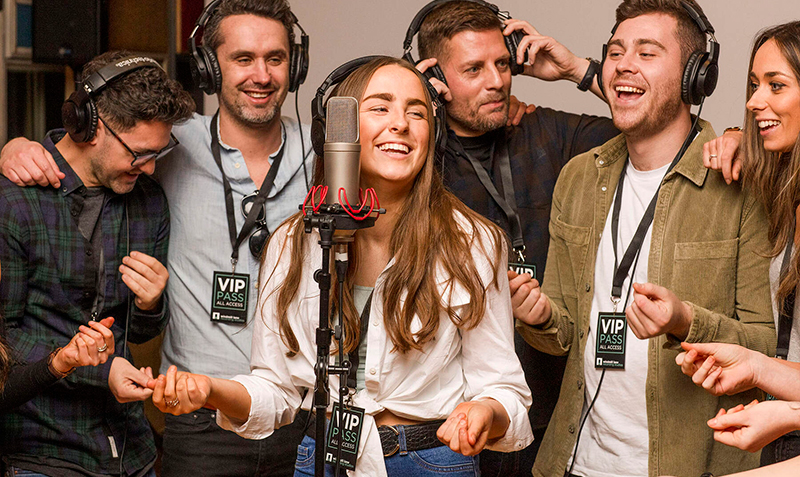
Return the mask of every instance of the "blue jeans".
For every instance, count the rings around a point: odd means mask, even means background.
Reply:
[[[418,451],[409,451],[404,447],[405,438],[401,436],[401,449],[392,456],[384,458],[387,474],[391,477],[436,477],[440,476],[459,477],[480,477],[478,456],[470,457],[464,456],[453,451],[447,445]],[[297,461],[295,465],[295,477],[301,477],[314,476],[315,464],[315,439],[305,436],[297,452]],[[333,466],[326,464],[326,477],[331,477],[335,476]],[[403,433],[403,426],[397,426],[398,430]],[[346,476],[345,472],[341,470],[339,476]]]

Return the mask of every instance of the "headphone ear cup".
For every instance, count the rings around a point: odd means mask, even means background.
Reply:
[[[706,52],[695,51],[691,55],[688,60],[684,69],[681,84],[681,93],[683,102],[692,105],[698,105],[703,97],[702,92],[698,90],[698,74],[700,67],[708,56]]]
[[[289,84],[288,91],[293,93],[297,91],[299,85],[297,81],[299,74],[299,58],[300,54],[299,49],[299,45],[293,44],[291,48],[289,60]]]
[[[702,64],[699,70],[697,78],[697,87],[699,92],[705,97],[710,96],[714,91],[717,84],[719,73],[719,69],[717,64],[712,62],[710,59],[706,59]]]
[[[606,91],[605,93],[602,73],[603,71],[608,48],[608,44],[604,44],[601,58],[600,63],[600,67],[596,75],[598,86],[603,96],[607,98]]]
[[[505,43],[510,55],[509,64],[512,75],[517,75],[524,72],[524,65],[528,60],[528,55],[527,51],[525,52],[522,65],[517,63],[517,53],[520,42],[524,37],[524,33],[520,31],[514,31],[509,35],[504,37]]]
[[[322,157],[324,153],[325,133],[325,120],[323,116],[315,116],[312,118],[311,131],[311,140],[313,149],[317,156]]]
[[[430,75],[424,75],[430,79],[432,77],[437,79],[446,85],[447,85],[446,78],[440,66],[436,64],[429,69]],[[434,92],[435,94],[435,87]]]
[[[214,52],[204,46],[200,46],[199,49],[206,65],[206,69],[208,80],[207,86],[204,90],[207,94],[212,95],[220,91],[222,80],[222,75],[219,63]]]
[[[98,117],[94,102],[79,91],[72,93],[62,106],[61,110],[62,114],[62,123],[65,129],[73,141],[80,143],[91,141],[96,132]]]

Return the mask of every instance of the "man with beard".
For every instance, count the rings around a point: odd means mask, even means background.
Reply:
[[[311,171],[311,147],[302,152],[301,135],[308,146],[308,128],[280,114],[290,83],[290,54],[296,19],[285,0],[224,0],[209,4],[202,45],[215,57],[219,67],[216,88],[220,109],[215,117],[195,115],[189,122],[174,128],[180,144],[160,165],[156,177],[166,192],[171,210],[171,241],[169,251],[169,284],[172,318],[166,330],[162,350],[162,375],[173,365],[182,370],[223,378],[249,373],[252,325],[257,297],[260,250],[270,232],[295,211],[307,192],[307,170]],[[187,476],[293,475],[296,449],[302,438],[303,418],[262,440],[248,440],[217,427],[214,411],[204,409],[185,416],[166,415],[162,476]],[[41,149],[17,138],[4,148],[0,171],[16,183],[58,185],[58,171]],[[236,239],[244,225],[246,204],[252,204],[266,178],[274,180],[273,186],[261,192],[268,195],[251,238]],[[233,312],[224,307],[232,303],[215,300],[239,284],[244,285],[237,293],[244,294]]]
[[[698,104],[714,87],[695,88],[702,76],[683,70],[701,65],[708,74],[715,65],[715,40],[706,51],[706,33],[713,31],[697,3],[674,0],[625,0],[619,7],[602,71],[602,85],[608,98],[614,122],[623,134],[569,162],[562,172],[555,187],[550,224],[550,257],[541,291],[536,287],[528,297],[528,310],[518,321],[517,330],[528,342],[542,351],[569,357],[560,396],[533,470],[534,476],[633,476],[727,474],[758,466],[758,456],[716,443],[703,424],[721,408],[728,409],[756,398],[754,391],[716,398],[693,384],[674,363],[682,342],[733,342],[772,355],[775,343],[769,291],[767,220],[754,198],[727,184],[720,173],[706,170],[702,161],[703,144],[716,136],[708,123],[698,119],[694,126],[689,103]],[[708,52],[710,64],[692,62]]]
[[[560,171],[570,158],[603,143],[619,133],[609,119],[563,112],[541,107],[523,117],[516,127],[507,127],[511,81],[510,53],[503,36],[520,29],[526,34],[518,51],[529,51],[532,58],[522,74],[550,81],[568,79],[602,96],[594,81],[595,65],[574,55],[554,39],[540,35],[526,22],[512,19],[505,25],[487,5],[470,1],[450,1],[436,7],[421,21],[418,38],[421,60],[419,68],[424,70],[438,64],[447,84],[432,79],[446,101],[448,137],[442,165],[444,183],[468,206],[501,226],[510,235],[515,251],[509,259],[512,298],[516,311],[524,309],[526,296],[542,277],[547,257],[548,225],[553,188]],[[488,451],[481,452],[481,467],[483,475],[529,476],[542,437],[558,398],[558,390],[566,360],[537,351],[516,335],[515,346],[533,395],[529,416],[536,440],[525,450],[507,454]]]

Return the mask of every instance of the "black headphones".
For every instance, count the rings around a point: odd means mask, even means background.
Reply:
[[[719,74],[718,64],[720,51],[720,46],[714,35],[715,31],[705,14],[696,10],[691,4],[685,1],[681,1],[682,6],[704,34],[709,37],[708,49],[704,51],[696,50],[690,56],[684,68],[681,84],[681,94],[683,102],[692,105],[699,105],[705,97],[710,96],[715,90]],[[607,42],[603,47],[603,53],[600,70],[597,74],[598,84],[605,97],[602,75],[602,71],[608,50]],[[612,38],[620,23],[616,23],[612,31]]]
[[[216,10],[218,5],[223,0],[214,0],[206,6],[197,21],[189,39],[189,46],[191,53],[191,68],[192,74],[198,87],[207,94],[212,95],[220,91],[222,80],[222,76],[218,60],[214,51],[203,45],[198,46],[196,38],[199,29],[203,28],[205,34],[205,27],[209,19]],[[289,92],[296,92],[300,85],[306,80],[309,64],[309,37],[299,23],[295,15],[290,11],[293,22],[301,32],[301,38],[300,43],[295,43],[290,47],[289,58]]]
[[[357,69],[375,59],[386,58],[386,56],[374,55],[359,58],[349,61],[332,71],[317,90],[311,105],[312,116],[311,133],[311,138],[314,151],[319,156],[323,156],[326,130],[326,121],[325,96],[328,90],[333,86],[340,83]],[[444,151],[447,137],[445,109],[435,88],[426,79],[425,86],[433,103],[435,130],[435,143],[437,151]]]
[[[413,58],[411,54],[413,38],[418,32],[423,22],[429,13],[437,7],[441,5],[456,0],[433,0],[421,9],[413,19],[407,31],[403,46],[404,53],[403,58],[414,64],[418,63]],[[518,47],[525,34],[521,31],[516,30],[506,37],[504,34],[504,40],[510,55],[509,65],[513,76],[524,72],[524,63],[528,61],[528,55],[527,51],[525,52],[523,64],[517,64],[517,53]],[[495,5],[482,0],[460,0],[478,4],[486,7],[492,11],[498,18],[502,22],[511,18],[508,12],[502,11]],[[438,63],[432,67],[425,71],[425,75],[429,78],[434,77],[447,84],[445,76]]]
[[[63,104],[61,109],[63,126],[73,141],[79,143],[90,142],[96,134],[98,119],[98,114],[96,106],[92,98],[98,95],[109,83],[130,72],[145,67],[162,67],[157,61],[151,58],[143,56],[131,56],[122,58],[104,66],[84,80],[78,83],[75,90]]]

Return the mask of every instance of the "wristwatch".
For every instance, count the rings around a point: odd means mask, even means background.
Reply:
[[[586,72],[584,76],[580,82],[576,87],[581,91],[587,91],[591,86],[595,76],[599,71],[601,67],[600,62],[592,58],[585,58],[589,61],[589,65]]]

